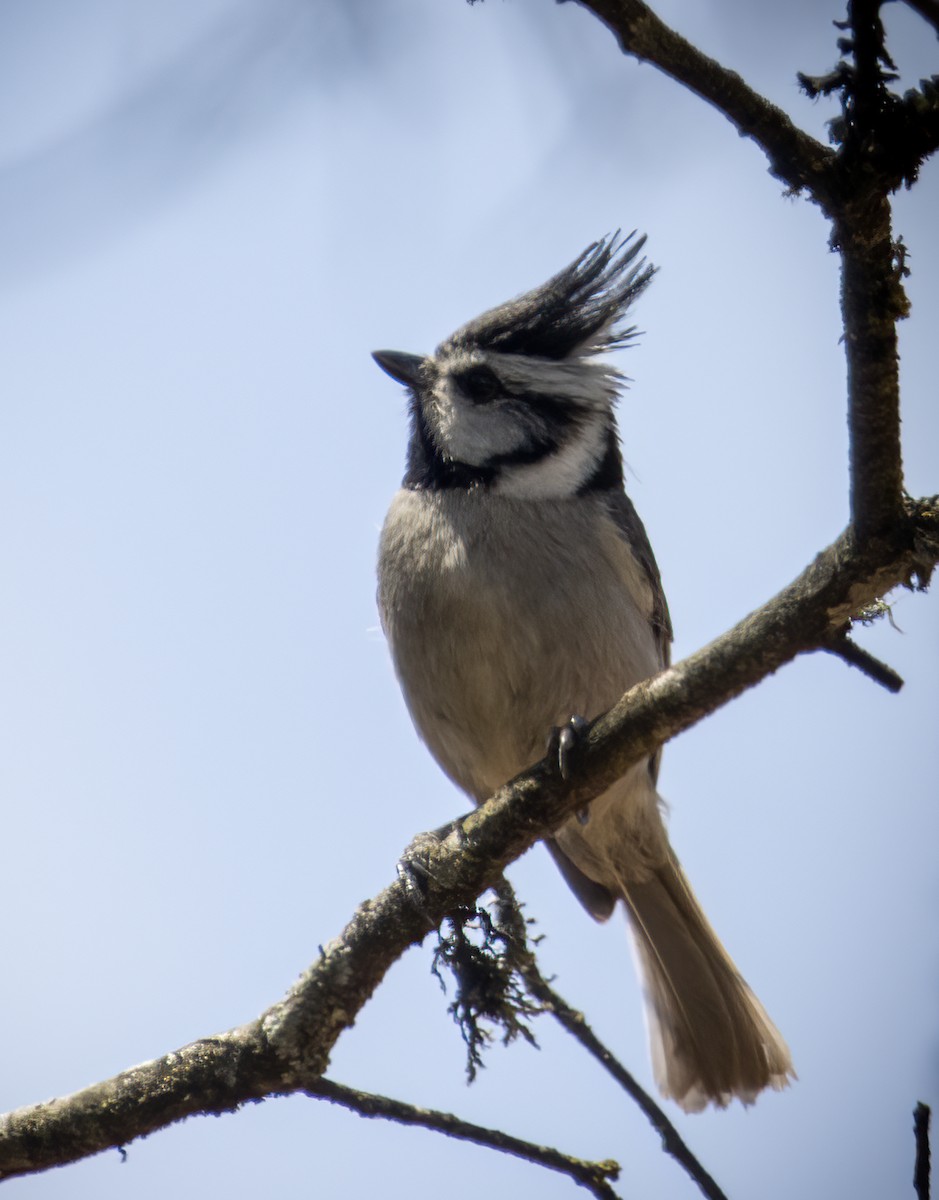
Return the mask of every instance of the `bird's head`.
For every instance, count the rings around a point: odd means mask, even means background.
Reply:
[[[427,357],[392,351],[374,352],[376,363],[410,391],[412,427],[406,487],[487,487],[504,495],[531,498],[565,497],[590,488],[622,485],[622,474],[613,407],[624,379],[619,371],[602,357],[603,353],[629,344],[636,328],[624,324],[629,305],[645,289],[655,270],[640,257],[645,238],[613,236],[591,245],[571,264],[541,286],[487,312],[460,328]]]

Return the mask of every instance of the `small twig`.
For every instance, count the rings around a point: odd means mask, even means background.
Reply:
[[[825,206],[831,185],[829,169],[835,159],[832,151],[796,126],[784,112],[754,90],[737,74],[703,53],[667,25],[641,0],[578,0],[613,31],[624,52],[653,65],[705,100],[728,118],[740,134],[753,139],[769,159],[771,173],[795,192],[806,187],[815,200]]]
[[[931,1109],[925,1104],[919,1101],[914,1110],[914,1132],[916,1152],[913,1181],[917,1200],[930,1200],[930,1175],[931,1171],[930,1126]]]
[[[607,1181],[618,1178],[620,1169],[614,1161],[591,1162],[566,1155],[557,1150],[525,1141],[498,1130],[490,1129],[463,1120],[452,1114],[419,1107],[395,1099],[358,1090],[322,1077],[304,1089],[309,1096],[331,1100],[365,1117],[388,1119],[403,1124],[423,1127],[459,1139],[500,1151],[564,1174],[603,1200],[617,1200],[617,1194]]]
[[[902,677],[889,666],[856,644],[844,633],[834,638],[824,646],[825,650],[839,657],[848,664],[860,670],[871,679],[892,693],[898,693],[904,685]]]
[[[526,982],[532,994],[555,1018],[608,1072],[637,1104],[661,1138],[663,1150],[677,1161],[709,1200],[727,1200],[725,1193],[692,1152],[662,1109],[594,1033],[581,1013],[570,1006],[542,976],[535,957],[525,941],[525,952],[518,955]],[[518,915],[515,924],[517,935],[524,939],[525,927],[513,888],[504,880],[494,889],[504,913],[500,916],[500,924],[507,925],[505,909],[513,909]]]
[[[939,0],[905,0],[906,4],[913,9],[924,19],[933,26],[939,38]]]
[[[250,1025],[213,1036],[56,1101],[28,1105],[0,1117],[0,1179],[47,1169],[120,1145],[196,1113],[220,1113],[269,1095],[293,1093],[323,1072],[334,1045],[408,946],[421,941],[447,914],[496,883],[508,863],[604,791],[634,763],[803,652],[823,644],[828,630],[841,627],[900,583],[925,589],[939,559],[939,498],[906,501],[902,518],[886,537],[859,542],[850,529],[825,550],[788,587],[711,644],[651,680],[637,685],[593,724],[573,781],[562,781],[556,763],[543,762],[509,783],[463,822],[463,843],[448,838],[431,853],[426,904],[418,908],[399,880],[360,906],[340,936],[331,940],[285,996]]]

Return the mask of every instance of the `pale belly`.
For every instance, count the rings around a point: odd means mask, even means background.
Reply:
[[[478,801],[487,797],[505,781],[543,756],[549,731],[576,713],[589,719],[611,706],[631,686],[662,666],[651,624],[652,590],[611,519],[598,503],[591,514],[588,501],[521,501],[470,493],[401,491],[395,498],[382,533],[379,562],[379,597],[382,619],[406,702],[419,733],[447,774]]]

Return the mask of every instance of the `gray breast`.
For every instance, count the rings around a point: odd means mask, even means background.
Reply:
[[[381,536],[379,559],[379,602],[382,620],[408,707],[419,732],[447,774],[478,800],[543,755],[548,730],[575,713],[590,718],[612,705],[627,688],[663,665],[652,625],[653,597],[649,581],[598,497],[536,502],[478,492],[401,490],[394,499]]]

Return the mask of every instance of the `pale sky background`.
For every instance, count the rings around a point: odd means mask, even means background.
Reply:
[[[617,228],[645,230],[660,273],[636,314],[644,336],[623,362],[634,383],[620,410],[631,493],[650,532],[670,598],[678,658],[698,648],[786,584],[847,522],[847,446],[836,262],[821,215],[770,178],[760,153],[692,95],[619,53],[611,36],[586,10],[543,0],[199,0],[0,0],[0,672],[3,958],[0,1012],[0,1109],[47,1099],[254,1016],[277,998],[362,901],[387,883],[409,838],[466,809],[411,730],[376,622],[373,568],[378,528],[404,465],[404,397],[369,359],[376,346],[426,352],[463,321],[548,277],[597,237]],[[908,680],[895,698],[830,656],[801,659],[667,748],[662,775],[674,842],[712,921],[792,1047],[800,1082],[744,1111],[671,1116],[730,1197],[911,1197],[913,1103],[939,1101],[937,814],[939,597],[895,594],[894,620],[857,636]],[[4,1200],[143,1200],[173,1196],[574,1197],[573,1183],[504,1157],[297,1098],[185,1124],[82,1164],[6,1185]],[[462,1044],[429,967],[431,943],[405,957],[335,1050],[335,1079],[455,1112],[585,1157],[619,1159],[623,1197],[696,1197],[632,1104],[543,1017],[535,1026],[542,1049],[494,1047],[476,1085],[464,1086]],[[542,964],[627,1065],[651,1086],[639,996],[622,919],[593,926],[538,847],[510,872],[544,936]],[[794,72],[830,69],[841,4],[666,0],[659,12],[820,136],[834,107],[799,97]],[[916,496],[938,489],[936,163],[897,201],[895,227],[910,247],[912,317],[901,327],[907,484]],[[937,71],[938,42],[913,13],[896,3],[885,10],[906,81]]]

